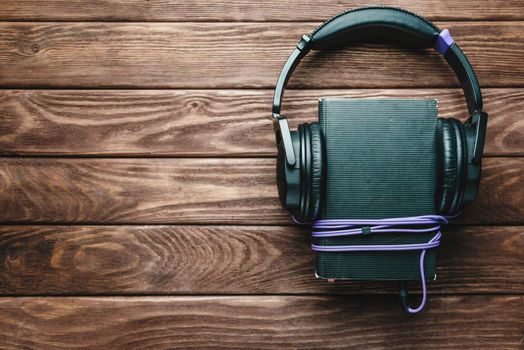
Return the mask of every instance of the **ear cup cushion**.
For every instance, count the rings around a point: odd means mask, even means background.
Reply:
[[[454,130],[454,134],[456,139],[456,187],[449,212],[450,215],[458,214],[462,207],[464,193],[466,173],[466,150],[464,146],[466,142],[464,129],[462,123],[456,119],[450,118],[449,121],[452,126]]]
[[[316,219],[319,213],[322,194],[323,181],[324,153],[323,144],[320,126],[317,122],[310,124],[311,138],[312,168],[311,181],[310,203],[308,213],[310,220]]]
[[[298,210],[298,215],[297,219],[302,222],[307,221],[307,209],[309,198],[309,190],[308,179],[310,171],[308,170],[308,166],[307,162],[308,158],[306,154],[310,146],[307,143],[306,136],[308,132],[309,126],[308,124],[300,124],[298,128],[300,143],[300,149],[298,157],[300,172],[300,198]]]
[[[457,147],[456,142],[455,129],[451,124],[449,120],[439,118],[437,124],[437,143],[439,159],[439,179],[437,193],[437,208],[439,213],[444,215],[449,214],[452,207],[452,203],[455,196],[457,185]]]
[[[304,205],[302,209],[303,217],[305,221],[310,221],[311,219],[308,214],[311,201],[312,174],[312,161],[311,138],[311,131],[310,124],[304,124],[304,142],[305,168],[304,174],[305,192],[303,193],[304,197]]]

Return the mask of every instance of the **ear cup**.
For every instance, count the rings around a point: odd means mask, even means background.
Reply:
[[[324,154],[323,139],[321,133],[320,125],[315,122],[310,125],[311,135],[312,172],[311,179],[310,205],[309,206],[308,215],[312,220],[317,218],[320,208],[324,177],[323,178],[324,158]]]
[[[280,201],[283,207],[291,212],[292,215],[299,216],[297,212],[300,204],[301,191],[300,166],[299,157],[300,143],[300,139],[298,131],[291,131],[292,146],[297,157],[297,162],[292,166],[287,163],[285,151],[282,143],[277,140],[278,151],[276,172],[277,178],[277,185]]]
[[[439,176],[437,192],[437,207],[439,214],[448,215],[452,206],[452,202],[456,191],[457,181],[457,161],[456,142],[455,131],[448,119],[439,118],[437,122],[437,142],[439,162]]]
[[[463,125],[459,120],[450,118],[449,121],[453,128],[456,141],[456,168],[457,166],[456,175],[456,187],[452,201],[449,215],[454,215],[459,213],[463,205],[465,183],[466,181],[466,156],[466,144],[465,133]]]
[[[452,118],[448,119],[439,118],[437,124],[437,141],[439,156],[439,179],[437,193],[437,208],[439,213],[443,215],[453,215],[458,213],[462,207],[465,178],[465,150],[464,145],[465,143],[463,125],[457,120]]]
[[[323,178],[323,147],[321,133],[318,123],[309,124],[305,123],[298,126],[298,133],[300,144],[298,155],[298,159],[300,174],[300,198],[298,207],[294,214],[296,219],[302,222],[310,222],[317,218],[320,207]]]
[[[300,138],[300,151],[299,155],[300,173],[300,187],[301,191],[300,196],[300,202],[298,210],[299,220],[303,222],[309,221],[308,210],[310,201],[311,185],[312,162],[311,157],[311,138],[310,125],[306,123],[299,125],[298,130]]]

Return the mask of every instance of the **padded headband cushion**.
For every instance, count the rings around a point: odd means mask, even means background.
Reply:
[[[375,40],[400,43],[406,45],[426,48],[434,45],[440,31],[435,25],[423,18],[413,13],[401,9],[388,7],[367,7],[348,11],[340,14],[332,18],[313,31],[311,35],[311,48],[317,50],[329,49],[346,43],[364,41],[369,42]]]

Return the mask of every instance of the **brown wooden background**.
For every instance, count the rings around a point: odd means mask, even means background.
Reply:
[[[490,117],[481,196],[445,234],[438,261],[438,280],[430,285],[430,300],[425,314],[409,318],[399,310],[396,284],[372,283],[329,284],[313,279],[314,262],[307,231],[292,225],[278,204],[274,176],[274,145],[269,116],[273,84],[283,63],[300,36],[340,10],[370,4],[362,1],[327,1],[115,0],[2,0],[0,8],[0,349],[212,349],[340,349],[345,348],[408,349],[524,349],[524,113],[524,0],[472,0],[384,1],[419,13],[449,28],[476,68]],[[466,117],[466,111],[456,79],[438,54],[369,46],[309,55],[292,80],[284,108],[294,124],[316,118],[316,99],[323,95],[390,97],[395,96],[439,97],[440,115]]]

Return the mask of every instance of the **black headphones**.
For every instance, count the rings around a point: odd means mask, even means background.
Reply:
[[[454,71],[460,81],[466,100],[470,116],[464,124],[453,118],[439,118],[437,124],[439,171],[439,180],[437,190],[436,207],[440,215],[456,215],[464,205],[473,201],[477,195],[481,172],[481,165],[488,114],[482,111],[483,104],[481,92],[474,70],[458,45],[454,43],[447,30],[441,31],[431,22],[420,16],[402,9],[387,7],[367,7],[344,12],[331,18],[316,29],[308,36],[304,35],[284,65],[276,85],[273,102],[272,118],[274,125],[278,150],[277,165],[277,183],[281,204],[299,221],[308,222],[317,218],[321,204],[321,198],[324,179],[324,147],[320,128],[317,122],[300,124],[297,131],[290,131],[286,117],[280,115],[283,93],[289,78],[300,61],[310,50],[323,50],[330,49],[345,43],[377,40],[398,43],[421,48],[435,47],[443,55]]]

